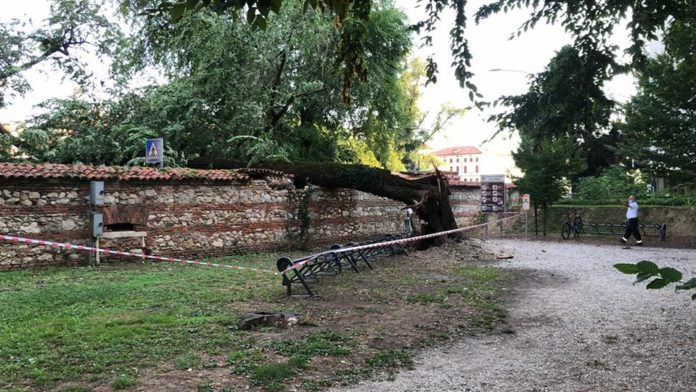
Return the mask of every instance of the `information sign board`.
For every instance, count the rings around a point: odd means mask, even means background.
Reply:
[[[481,212],[505,212],[505,175],[483,175],[481,178]]]

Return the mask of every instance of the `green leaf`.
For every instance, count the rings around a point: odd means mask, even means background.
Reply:
[[[668,280],[657,278],[649,283],[646,287],[648,289],[658,289],[662,288],[666,286],[670,283]]]
[[[171,9],[170,10],[170,15],[173,21],[179,21],[183,15],[183,14],[186,9],[186,3],[178,3],[174,5],[173,5]]]
[[[258,0],[257,5],[259,12],[263,17],[267,17],[269,13],[271,10],[271,5],[270,0]]]
[[[267,28],[267,24],[266,19],[263,15],[257,15],[257,16],[253,23],[252,22],[252,27],[257,29],[264,30]]]
[[[656,275],[657,274],[650,273],[640,272],[642,273],[638,273],[636,281],[633,283],[635,284],[639,283],[648,279]]]
[[[659,273],[659,267],[654,263],[650,261],[644,260],[636,264],[636,265],[642,273],[643,272],[647,273],[651,273],[654,275]]]
[[[282,4],[282,0],[271,0],[271,5],[270,5],[273,12],[277,13],[280,11]]]
[[[636,274],[640,272],[640,269],[635,265],[637,264],[627,263],[618,263],[613,265],[616,269],[623,273],[628,274]]]
[[[686,284],[676,286],[675,290],[685,290],[696,289],[696,278],[692,278],[686,282],[684,283]]]
[[[247,23],[251,24],[253,23],[255,18],[256,18],[256,8],[249,7],[246,15]]]
[[[682,273],[679,271],[673,268],[669,267],[664,267],[659,270],[659,272],[662,278],[669,281],[671,283],[679,282],[682,278]]]

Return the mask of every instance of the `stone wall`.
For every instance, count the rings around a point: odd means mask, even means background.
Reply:
[[[679,247],[696,247],[696,234],[693,228],[696,221],[696,208],[690,207],[662,206],[639,206],[639,222],[646,225],[667,224],[667,245]],[[576,210],[581,214],[583,221],[587,224],[595,223],[602,224],[610,223],[616,225],[623,223],[625,219],[626,207],[620,206],[554,206],[549,209],[549,225],[555,231],[552,235],[560,235],[559,229],[569,213]],[[646,239],[646,245],[653,246],[660,243],[655,237],[650,237]],[[588,233],[591,228],[587,228]]]
[[[105,181],[105,206],[99,208],[104,214],[105,231],[121,229],[145,234],[143,247],[142,238],[101,239],[101,248],[168,256],[199,258],[247,252],[305,247],[314,248],[326,245],[376,237],[382,234],[401,232],[405,215],[402,203],[361,192],[343,189],[295,189],[289,176],[243,182],[177,181]],[[89,227],[89,181],[84,179],[48,178],[32,179],[0,178],[0,233],[38,239],[88,245]],[[0,243],[0,270],[23,268],[55,264],[74,264],[86,262],[87,254],[41,246]],[[453,188],[452,205],[460,225],[476,220],[478,213],[478,188]],[[309,225],[302,231],[301,208],[305,203]],[[116,256],[101,256],[104,263]]]
[[[478,186],[457,186],[451,188],[450,203],[456,220],[459,227],[478,223],[481,221],[480,202],[480,190]]]

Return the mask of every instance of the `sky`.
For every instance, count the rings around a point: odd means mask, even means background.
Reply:
[[[527,87],[529,73],[541,72],[558,49],[572,41],[561,27],[540,24],[512,40],[508,38],[526,20],[529,10],[516,10],[509,13],[496,15],[476,26],[472,15],[484,0],[470,0],[468,5],[469,25],[466,32],[473,57],[472,63],[473,81],[486,100],[493,100],[503,95],[512,95],[524,93]],[[442,105],[449,103],[459,107],[469,107],[468,91],[460,88],[453,74],[449,44],[449,29],[453,22],[453,13],[449,12],[444,14],[434,34],[434,47],[420,48],[420,40],[415,41],[413,56],[425,58],[432,53],[439,67],[438,83],[425,87],[419,104],[421,110],[434,116]],[[500,158],[501,172],[508,170],[511,163],[509,153],[516,148],[518,140],[515,135],[501,134],[488,144],[481,144],[495,133],[495,125],[484,120],[494,111],[482,112],[472,108],[462,117],[450,122],[448,126],[428,143],[434,150],[451,146],[472,145]],[[0,110],[0,122],[21,121],[38,111],[34,106],[49,98],[70,96],[76,90],[74,84],[46,71],[44,67],[38,67],[25,74],[35,89],[23,98],[14,98],[11,105]],[[20,2],[1,0],[2,6],[1,20],[12,18],[42,20],[48,13],[48,0],[24,0]],[[636,92],[632,76],[620,76],[604,87],[610,98],[623,102]],[[426,13],[413,0],[397,0],[396,4],[405,11],[411,22],[419,21]],[[90,59],[96,74],[100,77],[107,77],[106,65]],[[619,34],[614,41],[624,49],[628,41],[627,33],[618,28]]]
[[[466,32],[473,57],[472,62],[473,81],[484,96],[484,100],[493,100],[504,95],[513,95],[525,93],[528,87],[529,74],[543,71],[550,60],[561,47],[572,42],[570,37],[561,27],[541,24],[513,39],[508,39],[528,17],[529,10],[514,10],[509,13],[495,15],[476,26],[472,15],[480,5],[491,1],[470,0],[468,6],[468,24]],[[443,18],[435,35],[433,48],[416,48],[413,55],[424,58],[433,53],[440,70],[437,84],[428,86],[421,101],[421,108],[435,114],[441,105],[448,102],[461,107],[469,107],[468,91],[460,88],[450,65],[452,60],[449,47],[449,27],[453,25],[454,13],[450,12]],[[496,110],[482,112],[472,108],[466,115],[450,124],[445,131],[436,136],[430,144],[435,149],[458,145],[471,145],[482,147],[481,143],[490,138],[497,131],[494,125],[485,119]],[[604,88],[609,97],[625,103],[636,91],[633,77],[629,75],[616,78]],[[508,152],[516,147],[518,139],[507,134],[501,134],[482,148],[501,153]],[[424,10],[414,7],[414,0],[398,0],[397,4],[406,12],[412,23],[420,20],[424,14]],[[614,42],[624,49],[628,44],[628,35],[618,28],[622,35],[615,37]]]

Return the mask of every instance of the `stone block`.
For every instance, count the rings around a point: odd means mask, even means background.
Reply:
[[[33,222],[27,225],[23,225],[20,230],[25,233],[32,234],[36,234],[41,233],[41,230],[36,222]]]
[[[37,259],[40,261],[44,261],[42,262],[49,261],[54,261],[54,258],[52,254],[48,253],[44,253],[37,257]]]
[[[74,220],[70,219],[65,219],[64,221],[63,219],[62,226],[63,230],[69,231],[74,230],[77,226],[77,225]]]

